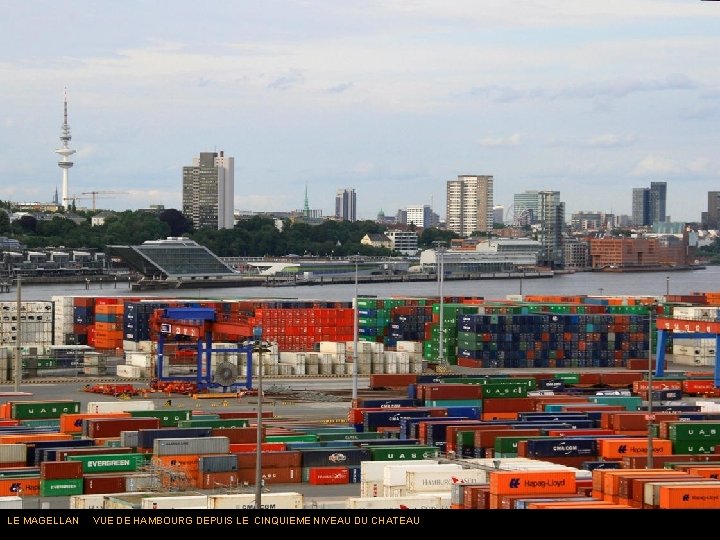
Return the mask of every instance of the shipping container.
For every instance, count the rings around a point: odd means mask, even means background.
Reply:
[[[302,483],[302,469],[299,467],[283,467],[283,468],[263,466],[261,473],[263,482],[266,484]],[[252,468],[242,468],[237,471],[240,484],[254,484],[256,479],[256,471],[254,467]]]
[[[122,475],[93,475],[84,477],[83,493],[88,494],[105,494],[126,492],[126,477]]]
[[[6,466],[6,464],[17,463],[25,463],[27,458],[26,444],[0,444],[0,466]]]
[[[204,495],[178,495],[163,497],[153,496],[141,498],[140,509],[188,509],[207,508],[207,503],[208,497]]]
[[[219,495],[208,495],[208,509],[251,509],[255,508],[255,494],[219,494]],[[261,500],[262,508],[273,509],[303,509],[303,494],[292,492],[279,492],[277,493],[263,493]]]
[[[137,447],[141,449],[152,449],[155,440],[160,438],[164,439],[169,438],[192,438],[207,437],[211,436],[212,428],[203,427],[201,428],[175,428],[147,429],[139,430],[137,437]]]
[[[225,454],[229,453],[229,441],[227,437],[202,437],[200,438],[167,438],[155,439],[153,442],[153,454],[157,456],[170,455],[179,455],[186,454],[190,455],[209,454]]]
[[[102,414],[88,413],[66,414],[60,414],[60,424],[59,428],[61,432],[72,434],[81,433],[83,424],[81,420],[88,419],[117,418],[130,417],[130,413],[112,413]]]
[[[62,414],[78,413],[80,408],[80,402],[76,401],[28,401],[24,402],[11,402],[11,418],[16,419],[56,418],[60,418]]]
[[[40,496],[43,497],[79,495],[83,493],[83,482],[82,478],[77,478],[75,479],[45,480],[40,480]]]
[[[298,451],[280,451],[276,452],[262,452],[262,463],[263,467],[272,468],[298,468],[302,466],[302,453]],[[243,469],[254,468],[256,463],[256,458],[257,454],[254,452],[241,452],[236,454],[238,462],[238,468]]]
[[[122,431],[136,431],[142,429],[160,429],[160,420],[157,418],[118,418],[116,419],[85,419],[82,421],[84,435],[94,439],[101,438],[106,438],[119,437]]]
[[[84,473],[98,473],[128,471],[135,471],[145,464],[145,458],[143,454],[107,454],[84,456],[80,455],[68,456],[68,461],[78,461],[82,463]]]
[[[468,484],[482,484],[487,483],[488,476],[487,471],[479,469],[464,469],[460,471],[442,471],[424,470],[420,471],[408,470],[406,473],[406,488],[408,493],[412,493],[434,491],[443,491],[455,484],[461,483]]]
[[[75,479],[83,477],[83,470],[82,463],[69,461],[45,461],[40,464],[40,479],[42,480]]]
[[[522,471],[494,471],[490,473],[490,493],[495,495],[518,494],[527,494],[548,492],[561,493],[576,493],[576,477],[574,472],[565,472],[549,470],[528,472]]]
[[[150,411],[154,410],[154,402],[150,400],[135,400],[129,401],[112,401],[88,402],[87,407],[87,413],[97,414],[139,411]]]
[[[449,493],[446,499],[435,495],[418,495],[397,497],[348,498],[346,504],[348,509],[356,510],[361,509],[373,510],[378,509],[445,509],[449,508]]]
[[[236,471],[224,471],[222,472],[216,472],[206,473],[200,472],[198,487],[205,489],[224,489],[237,488],[240,482],[238,472]]]
[[[347,467],[311,467],[309,470],[309,483],[313,485],[324,485],[347,484],[349,483],[350,477],[349,471]]]
[[[160,427],[178,427],[179,422],[191,420],[191,410],[175,410],[161,409],[163,410],[145,411],[131,411],[130,414],[133,417],[152,418],[156,418],[160,420]]]
[[[409,460],[426,460],[439,457],[440,453],[438,447],[424,446],[419,446],[398,447],[400,446],[384,447],[369,447],[368,449],[371,453],[372,461],[387,461],[396,460],[400,461]]]
[[[88,509],[104,509],[104,495],[100,494],[84,494],[82,495],[74,495],[70,497],[70,510]]]
[[[2,496],[0,499],[0,510],[6,510],[23,509],[23,501],[22,497],[14,496]]]
[[[230,454],[226,455],[218,455],[200,456],[199,461],[199,472],[204,473],[231,472],[238,470],[238,457],[234,454]]]

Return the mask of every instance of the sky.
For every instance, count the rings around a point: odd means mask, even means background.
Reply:
[[[63,92],[67,86],[74,166],[70,171],[70,194],[89,207],[88,191],[119,191],[98,196],[98,207],[120,210],[143,208],[153,203],[181,209],[181,171],[202,151],[221,151],[235,158],[235,209],[261,211],[286,211],[303,208],[306,185],[310,206],[332,216],[337,189],[356,189],[358,219],[374,219],[381,209],[389,216],[410,205],[429,204],[445,218],[446,182],[462,174],[494,175],[494,200],[511,214],[513,194],[529,190],[558,190],[569,214],[583,210],[631,214],[632,187],[649,187],[651,181],[667,181],[667,211],[673,220],[698,221],[707,204],[707,190],[720,190],[719,121],[720,101],[720,2],[693,0],[382,0],[176,0],[164,2],[88,0],[2,0],[3,16],[0,20],[0,200],[50,201],[62,178],[54,149],[59,147]]]

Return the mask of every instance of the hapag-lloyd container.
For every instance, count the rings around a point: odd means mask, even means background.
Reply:
[[[150,400],[135,400],[131,401],[95,402],[88,402],[87,407],[87,413],[113,413],[120,412],[143,411],[150,411],[154,410],[154,402]]]
[[[255,494],[220,494],[218,495],[209,495],[207,503],[208,509],[255,509]],[[262,495],[261,502],[261,507],[269,509],[303,509],[303,495],[295,492],[283,492],[281,493],[267,493]]]
[[[647,439],[634,438],[632,439],[598,439],[600,455],[605,459],[619,459],[628,456],[638,456],[647,455],[648,451],[648,443]],[[672,441],[663,439],[655,439],[653,442],[653,455],[668,455],[673,453]]]
[[[718,509],[720,506],[720,484],[712,486],[699,484],[694,486],[665,485],[659,487],[659,509]]]
[[[445,509],[449,508],[449,493],[447,499],[436,495],[426,494],[418,495],[399,497],[387,497],[351,498],[347,499],[346,508],[349,509]]]
[[[490,471],[490,493],[494,495],[542,493],[546,492],[563,493],[576,493],[576,476],[574,472],[565,472],[552,470],[542,471]]]
[[[102,455],[80,456],[68,456],[68,461],[81,461],[84,473],[114,472],[127,471],[135,471],[145,463],[144,454],[104,454]]]
[[[644,507],[657,508],[660,504],[660,489],[668,486],[687,488],[689,489],[693,487],[703,487],[720,488],[720,482],[712,481],[705,481],[691,480],[686,483],[676,482],[663,483],[662,481],[656,482],[650,482],[643,485],[643,501]]]
[[[153,454],[157,456],[170,455],[188,455],[211,454],[225,454],[229,453],[229,441],[227,437],[202,437],[200,438],[167,438],[155,439],[153,442]]]
[[[146,497],[141,500],[140,509],[186,509],[207,508],[207,503],[208,497],[204,495],[188,495],[180,496],[162,497]]]
[[[0,464],[15,463],[21,462],[25,463],[27,458],[26,449],[26,444],[0,444]]]
[[[416,471],[410,470],[406,471],[406,488],[408,493],[440,491],[448,490],[453,484],[464,483],[468,484],[475,483],[479,484],[487,482],[487,471],[479,469],[464,469],[460,471],[442,472],[438,472],[430,470],[424,471]]]

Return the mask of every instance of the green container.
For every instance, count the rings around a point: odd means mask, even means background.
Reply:
[[[60,419],[50,418],[48,419],[20,420],[20,425],[31,427],[46,427],[59,429]]]
[[[316,434],[318,441],[337,441],[360,440],[370,440],[386,438],[385,434],[374,432],[350,432],[333,435],[331,434]]]
[[[191,420],[213,420],[220,419],[219,415],[217,414],[207,413],[203,413],[197,414],[191,413]]]
[[[538,436],[504,436],[495,438],[494,452],[513,453],[517,454],[518,450],[518,442],[520,441],[533,439],[545,439],[552,438],[562,440],[558,437]]]
[[[715,449],[716,445],[720,445],[720,441],[711,441],[707,440],[699,441],[693,441],[682,440],[678,441],[673,441],[673,454],[713,454]]]
[[[425,400],[425,407],[446,407],[463,406],[482,407],[482,400],[478,399],[477,400],[469,399],[459,399],[455,400]]]
[[[642,398],[635,396],[591,396],[588,401],[603,405],[618,406],[623,406],[628,411],[638,411],[642,403]]]
[[[553,378],[563,381],[566,384],[580,384],[580,374],[576,373],[559,373],[553,375]]]
[[[377,305],[377,299],[358,298],[357,301],[357,307],[360,309],[366,309],[364,308],[372,309],[376,309]]]
[[[197,418],[191,417],[191,410],[154,410],[152,411],[131,411],[130,413],[131,417],[152,418],[156,418],[160,419],[160,427],[177,427],[180,421],[198,420]]]
[[[677,422],[669,425],[668,431],[670,440],[675,441],[682,441],[703,443],[712,442],[720,442],[720,422],[704,422],[700,423],[692,422]]]
[[[505,398],[510,397],[514,398],[521,397],[527,397],[527,386],[523,383],[514,383],[510,384],[500,383],[488,383],[490,384],[481,385],[482,391],[482,396],[484,399],[493,398]]]
[[[57,367],[57,360],[50,358],[38,358],[33,360],[25,359],[22,360],[22,364],[23,368],[27,368],[29,365],[40,369],[44,369],[53,368]]]
[[[108,438],[110,439],[105,439],[103,447],[117,448],[121,447],[120,440],[119,438]]]
[[[61,414],[80,413],[80,401],[26,401],[24,402],[12,402],[11,418],[18,419],[59,418]]]
[[[415,460],[431,459],[439,457],[439,448],[432,446],[372,446],[367,447],[372,452],[372,461]]]
[[[83,478],[78,478],[76,479],[44,480],[40,480],[40,497],[66,496],[79,495],[83,494]]]
[[[119,472],[134,471],[145,464],[145,455],[137,453],[135,454],[103,454],[84,456],[68,456],[68,461],[80,461],[83,465],[83,473]]]
[[[319,438],[315,435],[311,434],[305,435],[270,435],[265,437],[265,442],[317,442]]]
[[[182,428],[193,427],[227,428],[234,427],[248,427],[249,423],[249,419],[219,419],[205,420],[193,419],[191,420],[185,420],[178,422],[178,427]]]

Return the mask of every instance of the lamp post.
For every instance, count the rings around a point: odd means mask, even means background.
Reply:
[[[352,377],[352,397],[353,401],[357,399],[358,395],[358,364],[359,360],[358,347],[358,327],[359,319],[358,296],[358,269],[359,255],[352,258],[355,264],[354,297],[354,316],[353,339],[353,354]]]
[[[252,350],[258,353],[258,378],[257,387],[258,391],[257,412],[256,439],[256,459],[255,482],[255,509],[261,509],[262,485],[262,425],[263,385],[262,380],[263,370],[262,353],[269,350],[266,343],[262,341],[262,326],[255,326],[253,329],[253,337],[255,342]]]
[[[670,276],[666,276],[666,295],[667,297],[670,293]]]
[[[444,261],[445,241],[434,241],[433,243],[436,247],[436,266],[438,274],[439,302],[439,315],[440,319],[439,330],[439,346],[438,363],[444,366],[446,361],[444,353],[444,301],[443,292],[444,270]]]
[[[647,423],[648,437],[647,469],[652,469],[654,465],[653,458],[653,422],[654,418],[653,409],[653,391],[652,387],[653,383],[653,353],[652,349],[653,325],[653,311],[658,304],[654,303],[649,306],[649,330],[648,328],[649,340],[648,367],[648,406]]]
[[[21,314],[22,310],[21,291],[21,277],[18,273],[16,280],[17,290],[16,309],[17,313],[16,328],[16,343],[14,361],[14,392],[19,392],[20,381],[22,377],[21,352],[21,329],[22,319]]]

